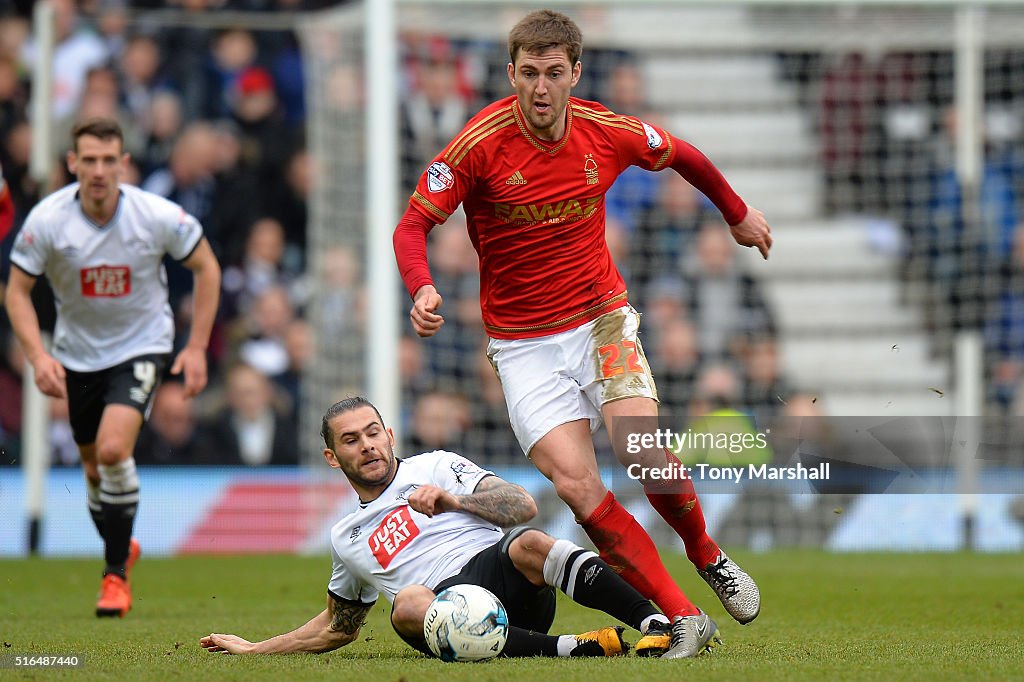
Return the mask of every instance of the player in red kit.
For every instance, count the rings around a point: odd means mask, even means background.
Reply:
[[[625,283],[612,260],[605,241],[605,194],[622,171],[632,164],[651,170],[672,169],[698,188],[720,209],[739,245],[757,247],[766,259],[773,240],[763,214],[745,204],[704,154],[660,128],[569,95],[581,76],[582,37],[576,24],[562,14],[543,9],[525,16],[510,32],[508,76],[516,94],[488,106],[477,114],[425,171],[393,236],[400,273],[414,302],[410,316],[417,335],[429,338],[442,326],[441,297],[433,285],[426,260],[426,235],[462,204],[480,262],[482,318],[490,339],[487,353],[502,383],[512,425],[522,448],[570,508],[607,563],[672,619],[671,627],[654,627],[637,646],[639,654],[672,650],[672,657],[696,656],[718,635],[714,622],[682,593],[665,569],[648,534],[602,484],[590,433],[606,422],[619,462],[652,468],[679,467],[679,461],[667,450],[626,451],[624,432],[657,426],[657,392],[638,337],[639,314],[629,306]],[[683,539],[688,556],[734,618],[743,624],[755,619],[761,605],[757,585],[708,536],[702,511],[690,480],[644,481],[649,502]]]

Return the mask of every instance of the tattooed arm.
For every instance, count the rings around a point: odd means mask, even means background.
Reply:
[[[415,510],[428,516],[451,511],[465,511],[476,515],[492,523],[506,528],[525,523],[536,515],[537,509],[535,501],[523,488],[492,475],[482,479],[471,495],[455,495],[437,486],[427,485],[418,488],[408,496],[409,505]]]
[[[304,625],[291,632],[282,634],[260,642],[251,642],[235,635],[211,634],[200,639],[200,646],[213,653],[248,654],[297,653],[321,653],[334,650],[355,640],[371,606],[340,601],[329,594],[327,600],[327,608]]]

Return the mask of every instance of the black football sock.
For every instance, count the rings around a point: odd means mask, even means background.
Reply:
[[[130,458],[114,465],[100,465],[100,501],[102,509],[105,534],[105,554],[106,566],[103,575],[114,574],[126,578],[125,565],[129,554],[130,544],[139,498],[139,484],[134,459]]]
[[[539,656],[552,657],[558,656],[558,636],[535,632],[510,625],[506,642],[501,655],[507,657],[535,657]]]
[[[555,541],[544,563],[543,572],[545,582],[561,590],[577,603],[606,613],[640,631],[646,619],[661,614],[655,607],[593,552],[584,549],[566,540],[559,539]]]

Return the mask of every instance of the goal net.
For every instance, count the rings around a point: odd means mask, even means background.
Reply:
[[[876,417],[956,417],[963,381],[953,373],[958,338],[979,338],[983,354],[972,381],[984,388],[976,413],[985,415],[982,477],[1008,466],[1020,482],[1021,457],[1011,416],[1024,412],[1024,30],[1024,8],[959,9],[944,4],[884,5],[650,2],[567,4],[584,33],[583,78],[574,94],[655,122],[706,152],[745,200],[766,213],[777,242],[767,263],[731,243],[724,222],[707,200],[671,173],[626,172],[608,197],[608,242],[629,286],[631,302],[643,313],[642,337],[667,417],[680,425],[693,415],[731,408],[754,419]],[[311,310],[320,356],[306,382],[306,419],[317,419],[331,399],[367,386],[367,313],[381,287],[401,287],[397,277],[377,281],[365,268],[367,215],[376,208],[365,196],[366,149],[364,22],[360,8],[319,14],[301,29],[310,90],[310,148],[317,154],[319,179],[312,210],[310,265],[316,284]],[[403,334],[393,367],[401,386],[402,412],[396,427],[405,452],[447,447],[492,466],[526,465],[509,426],[501,391],[483,352],[475,257],[461,217],[456,216],[430,234],[430,266],[445,301],[446,326],[426,342],[411,334],[404,291],[400,310]],[[482,105],[511,93],[505,73],[507,31],[525,11],[513,2],[398,2],[400,158],[395,160],[403,205],[428,162]],[[844,497],[749,494],[743,504],[712,499],[705,505],[724,543],[858,547],[885,525],[890,502],[876,502],[849,531],[845,510],[858,499],[852,491]],[[991,546],[1020,541],[1020,529],[1005,513]],[[937,464],[911,448],[897,455],[905,470]],[[529,484],[545,508],[562,509],[545,481]],[[614,469],[607,443],[599,438],[600,463]],[[954,468],[950,435],[938,460]],[[567,518],[565,535],[578,532]],[[312,421],[301,432],[319,433]],[[955,426],[935,421],[951,435]]]

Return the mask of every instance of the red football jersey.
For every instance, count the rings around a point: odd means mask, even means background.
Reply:
[[[557,142],[545,142],[530,134],[514,95],[494,103],[475,116],[424,173],[409,203],[433,223],[443,223],[461,203],[466,211],[469,233],[480,260],[480,304],[487,333],[494,338],[528,338],[570,330],[626,303],[626,286],[612,259],[605,240],[605,194],[622,171],[632,164],[653,171],[666,167],[674,158],[674,139],[664,131],[632,117],[614,114],[599,104],[570,97],[565,135]]]

